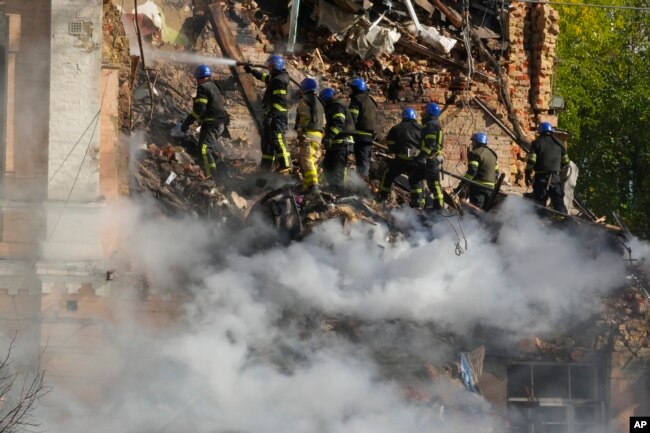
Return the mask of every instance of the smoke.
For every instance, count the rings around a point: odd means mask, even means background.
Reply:
[[[156,60],[170,60],[178,63],[195,64],[218,65],[235,66],[237,62],[231,59],[181,52],[174,52],[148,47],[146,51],[146,54],[149,59]]]
[[[384,225],[324,223],[301,243],[251,252],[262,228],[254,227],[235,232],[192,219],[160,220],[146,207],[125,203],[110,211],[110,222],[121,228],[129,246],[120,262],[149,277],[153,291],[184,294],[180,317],[163,330],[152,331],[136,320],[119,322],[110,330],[115,353],[109,364],[114,373],[101,406],[88,408],[55,389],[58,411],[71,421],[51,423],[52,411],[42,413],[49,431],[82,432],[93,424],[93,431],[152,432],[260,432],[315,432],[476,431],[498,423],[484,399],[447,384],[418,380],[429,397],[421,403],[405,398],[403,384],[416,379],[399,380],[400,362],[409,359],[436,363],[454,361],[457,349],[452,340],[464,336],[477,326],[488,326],[516,338],[554,331],[596,312],[599,295],[624,283],[624,266],[619,254],[605,245],[606,239],[596,232],[546,227],[523,201],[509,198],[489,224],[469,216],[461,222],[469,245],[464,255],[455,255],[456,234],[444,216],[425,223],[410,209],[395,212],[396,227],[405,234],[398,236]],[[331,318],[347,325],[347,333],[326,331]]]

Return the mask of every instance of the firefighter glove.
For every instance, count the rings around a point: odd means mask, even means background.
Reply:
[[[178,122],[174,127],[170,129],[170,135],[173,137],[185,137],[187,134],[187,130],[183,131],[182,128],[182,123]]]

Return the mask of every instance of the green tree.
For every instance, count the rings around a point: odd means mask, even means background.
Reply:
[[[612,211],[618,211],[631,229],[644,238],[650,237],[650,124],[650,86],[648,79],[650,68],[650,11],[590,8],[577,6],[559,6],[561,29],[558,44],[558,68],[557,73],[558,93],[566,99],[566,109],[560,116],[560,126],[573,134],[568,152],[581,170],[578,193],[597,214],[610,216]],[[650,6],[648,0],[636,1],[624,5],[642,7]],[[606,4],[623,4],[622,0],[608,0]]]

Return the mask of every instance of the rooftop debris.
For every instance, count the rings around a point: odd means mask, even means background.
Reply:
[[[130,130],[146,128],[145,146],[136,155],[132,191],[142,196],[150,196],[163,216],[190,216],[236,227],[253,223],[255,218],[265,219],[278,231],[270,245],[285,244],[302,239],[315,227],[332,219],[345,226],[359,222],[386,225],[394,238],[403,235],[406,229],[395,224],[391,210],[409,201],[409,186],[404,178],[397,178],[391,199],[384,205],[372,200],[373,185],[363,185],[349,194],[339,195],[324,190],[321,200],[311,200],[302,194],[299,170],[294,170],[293,176],[260,173],[257,169],[257,153],[247,137],[223,137],[219,145],[221,179],[206,178],[197,163],[198,155],[195,137],[173,138],[168,133],[176,120],[186,115],[194,84],[186,67],[159,60],[150,71],[133,73],[134,87]],[[430,88],[443,84],[449,92],[440,92],[445,101],[453,104],[455,90],[467,89],[473,79],[508,96],[510,92],[498,66],[505,41],[499,26],[472,28],[473,45],[462,34],[461,14],[437,1],[415,0],[407,12],[403,4],[387,0],[373,3],[353,0],[317,1],[302,0],[302,6],[311,5],[331,35],[313,29],[300,36],[320,48],[298,51],[290,62],[293,70],[306,74],[324,74],[332,85],[339,86],[354,73],[376,84],[375,96],[382,102],[430,102],[430,95],[412,90]],[[577,328],[572,336],[537,336],[513,349],[509,356],[565,362],[580,362],[612,349],[620,366],[625,366],[637,356],[650,357],[648,322],[650,318],[648,283],[642,271],[631,264],[630,287],[623,295],[606,299],[603,311],[588,323],[596,326],[596,332],[588,334]],[[417,360],[415,369],[423,371],[434,384],[444,384],[449,393],[468,389],[478,401],[486,348],[481,347],[471,352],[460,352],[458,361],[436,367],[426,360]],[[238,67],[229,67],[235,80],[221,80],[219,84],[228,95],[227,104],[245,104],[260,128],[261,118],[258,89]],[[602,224],[577,198],[573,201],[579,213],[558,224],[550,217],[548,225],[609,232],[615,248],[624,248],[628,234],[620,221],[618,226]],[[219,3],[211,5],[213,37],[226,57],[241,61],[245,59],[227,25],[227,15]],[[471,98],[513,141],[525,149],[529,140],[509,108],[504,121],[503,114],[483,100],[480,94]],[[487,213],[446,193],[447,206],[460,218],[464,213],[476,214],[485,221],[486,230],[498,230],[491,217],[509,191],[500,190],[501,182],[491,198],[494,206]],[[315,320],[319,331],[334,332],[356,343],[362,340],[365,324],[348,318],[321,317]],[[430,404],[442,416],[446,404],[445,395],[435,402],[430,390],[404,386],[407,398]],[[259,14],[253,1],[240,5],[260,32],[275,25],[267,15]],[[382,173],[388,156],[379,144],[373,150],[371,173],[376,179]],[[482,3],[470,5],[470,9],[480,6],[490,18],[501,17],[506,12],[492,3],[488,7]],[[440,40],[449,44],[434,50],[428,33],[440,33]],[[409,29],[408,19],[415,15],[421,22],[418,30]],[[372,23],[357,13],[370,9],[376,16]],[[454,28],[433,16],[441,9]],[[147,75],[151,75],[153,104],[148,100]],[[388,354],[380,353],[384,368],[391,363]],[[421,218],[426,222],[436,217],[423,211]],[[550,209],[539,209],[552,217],[558,214]],[[150,109],[154,112],[153,121],[147,121]],[[458,177],[455,173],[445,171],[445,176]],[[290,148],[292,156],[298,154],[295,148]],[[359,56],[354,59],[348,56],[351,52]]]

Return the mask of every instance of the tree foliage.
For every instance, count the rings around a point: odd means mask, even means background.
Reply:
[[[578,193],[596,213],[610,216],[612,211],[618,211],[631,229],[644,238],[650,237],[650,124],[650,86],[647,81],[650,68],[650,11],[591,8],[576,6],[558,6],[561,28],[558,46],[557,91],[566,100],[566,108],[559,118],[560,126],[573,134],[570,143],[569,154],[581,170]],[[650,7],[650,0],[636,0],[624,3],[620,0],[599,1],[603,4],[615,4],[642,7]]]

